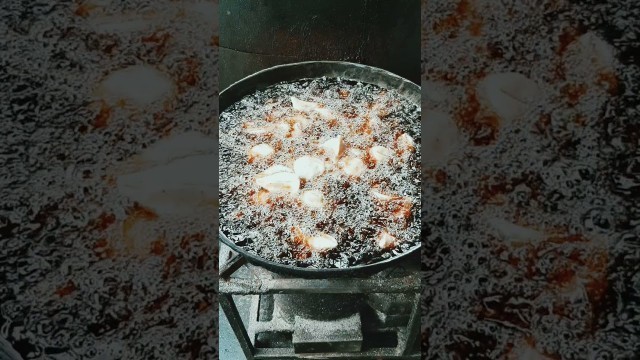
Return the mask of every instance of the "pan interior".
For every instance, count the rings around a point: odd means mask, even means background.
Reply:
[[[238,232],[229,220],[229,216],[242,216],[241,205],[237,203],[225,209],[225,196],[229,197],[231,192],[238,192],[248,176],[233,176],[236,164],[247,160],[233,157],[231,149],[233,145],[225,135],[229,128],[238,127],[238,123],[247,120],[239,118],[241,114],[252,114],[250,110],[261,112],[269,104],[278,109],[284,108],[281,103],[273,103],[279,96],[289,102],[289,97],[294,95],[307,99],[329,98],[334,99],[349,97],[348,107],[357,109],[357,104],[370,104],[371,98],[383,93],[386,101],[402,105],[395,107],[396,112],[383,121],[394,123],[413,137],[419,149],[420,125],[419,89],[416,85],[378,69],[349,64],[332,62],[318,63],[314,62],[282,66],[264,71],[235,84],[221,94],[221,104],[228,104],[222,111],[220,123],[221,135],[221,153],[220,157],[221,177],[221,239],[250,259],[275,266],[314,271],[356,270],[378,264],[382,265],[416,250],[420,245],[420,173],[419,150],[407,167],[412,169],[412,185],[400,192],[415,199],[405,237],[391,251],[377,249],[373,240],[363,246],[352,246],[361,235],[361,227],[355,235],[352,228],[336,237],[340,244],[336,251],[308,251],[290,246],[279,247],[276,238],[289,235],[285,233],[293,224],[279,224],[287,218],[278,219],[279,229],[273,229],[251,221],[256,217],[252,215],[243,230]],[[326,139],[328,129],[318,129],[314,126],[306,136]],[[331,216],[319,216],[314,212],[317,221],[313,225],[319,226],[331,220]],[[318,75],[355,74],[359,75],[356,79],[341,77],[330,78]],[[345,207],[342,211],[343,215],[357,215],[358,206],[353,210]],[[263,238],[262,248],[251,245],[257,243],[256,238]],[[294,154],[301,154],[305,148],[289,149]],[[319,76],[311,78],[297,78],[302,74]],[[340,210],[332,209],[331,213],[339,217]],[[314,96],[304,96],[304,91],[312,92]],[[340,121],[357,121],[349,118],[341,118]],[[370,238],[375,229],[368,229]],[[358,181],[352,181],[356,188]],[[337,110],[329,105],[328,109]],[[263,169],[269,164],[262,164]],[[359,212],[366,212],[364,207]],[[244,154],[244,150],[236,153]]]

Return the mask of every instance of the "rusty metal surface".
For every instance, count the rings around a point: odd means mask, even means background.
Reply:
[[[278,294],[282,293],[301,294],[319,293],[324,294],[335,294],[378,293],[418,292],[421,287],[421,279],[417,276],[408,276],[403,278],[387,279],[280,279],[234,279],[233,281],[221,279],[219,285],[219,289],[220,293],[239,295],[258,294]]]

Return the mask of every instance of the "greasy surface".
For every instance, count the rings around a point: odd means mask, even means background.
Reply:
[[[0,5],[1,58],[0,83],[4,98],[0,105],[1,158],[0,203],[0,337],[6,338],[25,359],[211,359],[217,348],[217,327],[215,233],[211,220],[216,218],[212,205],[196,208],[199,215],[167,216],[143,202],[137,204],[119,190],[120,166],[158,142],[189,131],[214,139],[217,83],[216,65],[215,2],[133,1],[88,1],[3,1]],[[144,65],[144,70],[123,81],[110,76],[133,65]],[[138,171],[139,163],[125,171]],[[162,166],[160,157],[156,163],[144,166]]]
[[[636,359],[639,352],[640,251],[638,197],[640,193],[638,134],[638,8],[633,1],[611,2],[550,0],[510,2],[509,1],[423,1],[423,115],[434,109],[448,115],[460,133],[449,136],[460,141],[445,157],[425,168],[423,265],[426,286],[423,299],[423,355],[429,359]],[[475,85],[492,73],[518,72],[533,81],[543,89],[522,115],[510,121],[496,115],[496,110],[482,101]],[[580,39],[599,38],[602,52],[580,46]],[[423,141],[423,159],[429,161],[429,144]],[[509,232],[510,224],[524,227]],[[434,119],[425,115],[425,125]]]
[[[237,244],[254,253],[269,260],[303,267],[340,268],[373,262],[400,254],[415,246],[419,237],[419,207],[417,201],[420,197],[419,144],[416,151],[402,151],[398,146],[397,136],[406,133],[419,140],[419,109],[393,92],[370,85],[327,79],[314,79],[297,82],[280,84],[245,98],[221,114],[220,129],[220,211],[222,230]],[[298,194],[278,194],[264,191],[253,181],[257,174],[275,165],[292,167],[293,162],[302,156],[312,156],[325,164],[326,169],[322,175],[302,182],[303,186]],[[310,251],[307,245],[298,240],[297,232],[297,228],[305,235],[328,234],[337,240],[339,246],[327,251]],[[299,112],[292,108],[290,96],[322,104],[336,118],[326,119],[311,113]],[[343,136],[347,150],[336,163],[326,158],[318,144],[339,135]],[[394,213],[399,205],[395,202],[375,201],[370,192],[375,185],[380,192],[404,197],[412,205],[396,220]],[[341,163],[350,157],[363,158],[367,168],[361,176],[349,176],[340,169]],[[325,204],[319,209],[305,206],[300,200],[305,191],[316,191],[323,195]],[[377,163],[366,153],[375,145],[386,146],[392,153],[391,159]],[[383,250],[376,245],[376,239],[383,230],[398,238],[396,245]],[[266,158],[256,158],[247,155],[252,147],[259,144],[270,145],[275,151]],[[277,125],[283,120],[286,124],[284,133],[277,129],[259,135],[247,133],[251,129]],[[305,124],[297,135],[294,129],[295,117],[302,117]],[[360,155],[353,155],[352,151],[361,151]]]

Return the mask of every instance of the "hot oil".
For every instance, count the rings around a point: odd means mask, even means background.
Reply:
[[[368,84],[327,78],[321,78],[278,84],[245,97],[220,115],[220,221],[235,232],[245,234],[241,246],[264,258],[286,264],[307,267],[347,267],[381,260],[384,252],[387,257],[399,255],[420,241],[419,212],[420,187],[419,146],[420,108],[399,96],[396,92]],[[283,195],[264,204],[257,204],[252,200],[259,188],[254,181],[255,175],[276,164],[293,168],[293,161],[304,154],[325,160],[326,171],[322,176],[301,182],[301,191],[318,190],[324,194],[325,203],[322,209],[309,209],[300,202],[299,195]],[[406,225],[383,219],[391,217],[372,197],[370,191],[373,185],[385,184],[385,191],[412,199],[411,215]],[[397,135],[408,133],[417,142],[417,151],[403,157],[392,156],[388,163],[374,164],[367,150],[376,144],[395,151]],[[303,136],[293,136],[291,131],[279,133],[276,129],[269,134],[251,135],[243,131],[245,123],[251,122],[253,126],[268,126],[288,121],[287,129],[291,130],[291,119],[301,115],[311,122],[303,129]],[[292,227],[297,227],[308,237],[324,232],[338,240],[338,246],[328,251],[311,251],[304,245],[291,240]],[[336,162],[329,160],[319,146],[323,141],[342,135],[348,151]],[[302,113],[292,108],[291,95],[301,100],[321,104],[335,116],[326,118],[313,113]],[[349,177],[341,170],[342,162],[346,156],[354,156],[363,160],[368,169],[360,177]],[[270,158],[248,160],[248,149],[260,143],[268,144],[277,150]],[[375,239],[383,229],[398,237],[399,244],[389,249],[377,249]],[[224,216],[242,212],[242,217]],[[360,150],[359,154],[350,153],[350,149]]]

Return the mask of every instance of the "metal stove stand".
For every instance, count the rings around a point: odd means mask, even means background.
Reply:
[[[242,349],[248,360],[271,359],[285,360],[304,359],[420,359],[420,295],[421,282],[419,269],[409,270],[401,266],[390,268],[372,276],[364,278],[308,279],[300,278],[282,278],[263,268],[247,264],[245,258],[221,244],[220,261],[219,302]],[[279,294],[297,294],[303,297],[315,296],[324,297],[335,295],[358,294],[365,298],[357,313],[348,318],[324,321],[296,317],[294,322],[284,320],[274,309],[274,298]],[[252,296],[249,322],[246,328],[233,298],[234,295]],[[241,269],[250,276],[237,277]]]

